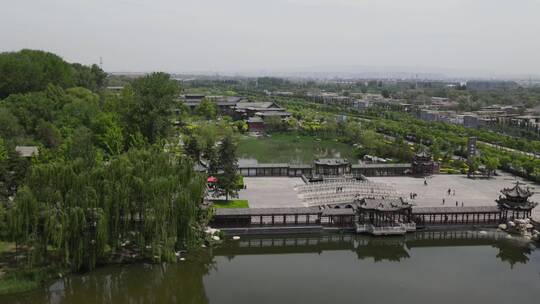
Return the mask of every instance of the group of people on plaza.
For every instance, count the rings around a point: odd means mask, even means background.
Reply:
[[[448,196],[455,196],[456,194],[456,190],[454,189],[449,188],[446,192]],[[409,194],[409,198],[412,200],[417,198],[418,194],[413,192],[412,192],[410,193]],[[442,205],[445,205],[446,201],[446,198],[443,197],[442,200]],[[455,201],[455,206],[459,206],[459,201]],[[428,180],[424,179],[424,184],[427,185],[427,181]],[[463,207],[464,206],[464,202],[461,202],[461,206]]]
[[[455,193],[455,189],[453,189],[449,188],[447,191],[447,195],[450,196],[455,196],[456,192]],[[445,205],[446,200],[443,196],[442,201],[442,205]],[[459,206],[459,202],[457,200],[455,203],[455,206]],[[463,207],[464,206],[464,202],[461,202],[461,206]]]

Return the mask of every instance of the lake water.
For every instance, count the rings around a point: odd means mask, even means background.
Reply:
[[[310,235],[303,236],[243,238],[239,241],[228,241],[217,248],[201,250],[188,256],[187,261],[176,264],[151,265],[147,264],[105,267],[84,275],[74,275],[52,283],[42,289],[29,293],[0,298],[1,303],[251,303],[537,303],[540,299],[540,251],[533,245],[514,239],[506,239],[505,235],[494,232],[487,233],[465,232],[420,232],[397,238],[374,238],[352,235]]]
[[[260,163],[280,163],[303,164],[311,164],[315,158],[346,158],[352,161],[356,160],[356,152],[355,148],[348,144],[343,143],[333,139],[317,139],[313,137],[299,136],[287,134],[276,134],[271,137],[251,138],[253,137],[242,137],[237,150],[239,158],[250,159],[256,160]]]

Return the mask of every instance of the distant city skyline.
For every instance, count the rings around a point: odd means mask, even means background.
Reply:
[[[162,71],[173,73],[218,73],[232,75],[358,75],[374,73],[432,74],[450,77],[515,78],[540,78],[540,0],[415,0],[403,1],[381,0],[230,0],[226,1],[212,0],[120,0],[116,1],[94,0],[71,1],[67,0],[32,1],[28,0],[1,0],[0,29],[2,40],[0,51],[16,51],[24,48],[39,49],[56,53],[71,62],[99,63],[102,56],[104,69],[109,72],[139,72]]]

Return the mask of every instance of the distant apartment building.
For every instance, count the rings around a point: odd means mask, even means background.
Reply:
[[[449,109],[454,108],[458,106],[458,103],[448,98],[444,97],[431,97],[431,106],[438,109]]]
[[[367,94],[363,94],[362,99],[365,100],[372,102],[378,102],[387,100],[381,95],[383,94],[379,94],[365,93]]]
[[[525,128],[532,128],[536,129],[540,128],[540,115],[536,115],[528,114],[530,115],[526,115],[518,116],[513,118],[514,125]]]
[[[324,92],[320,93],[307,93],[306,96],[316,102],[329,105],[347,106],[352,107],[356,99],[350,96],[344,96],[337,93],[331,92]]]
[[[470,114],[465,114],[463,117],[463,125],[468,128],[478,128],[487,126],[493,122],[494,121],[490,118],[479,116],[478,114],[472,113],[468,113]]]
[[[514,89],[518,88],[518,84],[516,82],[512,81],[478,81],[474,80],[472,81],[467,81],[466,86],[467,90],[485,91],[488,90],[505,90]]]
[[[369,108],[370,106],[370,102],[367,100],[355,100],[353,104],[353,108],[356,110],[360,112],[362,112]]]
[[[464,119],[463,115],[460,115],[453,111],[444,111],[425,109],[420,109],[417,113],[417,117],[422,120],[427,121],[431,121],[444,122],[452,124],[461,125],[464,123]]]
[[[276,91],[278,92],[273,92],[269,95],[282,96],[294,96],[295,93],[294,92],[284,91]]]

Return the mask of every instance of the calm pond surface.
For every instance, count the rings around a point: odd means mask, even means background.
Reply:
[[[309,136],[300,136],[293,134],[275,134],[270,137],[257,137],[257,138],[245,136],[241,138],[238,148],[238,153],[239,157],[247,160],[253,160],[259,163],[279,163],[302,164],[311,164],[316,158],[346,158],[354,162],[357,158],[356,151],[353,146],[331,139],[319,139]]]
[[[540,251],[536,247],[494,232],[485,233],[465,232],[421,232],[398,238],[372,238],[353,235],[314,235],[304,236],[243,238],[239,241],[228,241],[217,248],[205,250],[187,257],[187,261],[178,264],[113,266],[101,268],[89,274],[70,276],[52,283],[43,289],[29,293],[0,298],[0,303],[354,303],[537,303],[540,299]]]

